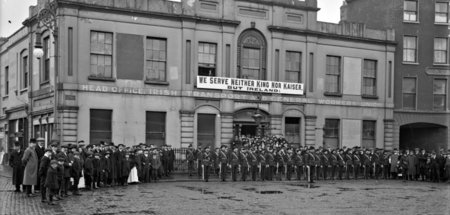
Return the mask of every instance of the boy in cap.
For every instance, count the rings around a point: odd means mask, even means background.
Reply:
[[[58,169],[57,171],[58,166],[58,162],[55,160],[51,160],[50,162],[50,166],[47,171],[46,175],[45,186],[48,190],[49,188],[49,205],[55,205],[55,203],[53,202],[53,198],[56,194],[57,195],[59,187],[58,178]]]
[[[73,195],[81,195],[78,190],[78,186],[80,178],[82,174],[82,164],[80,158],[80,153],[78,152],[74,152],[73,157],[71,161],[72,164],[71,175],[74,180],[73,187]]]
[[[84,172],[85,184],[86,190],[91,190],[92,188],[93,177],[94,173],[93,158],[93,153],[90,151],[88,151],[87,154],[88,157],[86,159],[84,165]]]
[[[49,167],[50,167],[51,155],[52,152],[51,149],[46,149],[43,156],[40,161],[39,171],[38,174],[40,181],[39,181],[41,189],[41,202],[46,202],[46,186],[45,188],[46,177]]]

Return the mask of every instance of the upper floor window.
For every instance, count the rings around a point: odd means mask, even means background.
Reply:
[[[46,37],[45,39],[44,37],[43,50],[44,53],[43,58],[43,72],[41,75],[41,83],[44,83],[49,81],[50,79],[50,37]]]
[[[9,95],[9,66],[6,66],[4,71],[5,73],[4,72],[5,76],[4,74],[5,79],[4,80],[5,96]]]
[[[439,64],[444,64],[448,63],[448,39],[446,38],[435,38],[434,41],[434,63]]]
[[[402,85],[403,103],[403,108],[408,109],[415,109],[416,107],[416,78],[414,77],[405,77],[404,76]]]
[[[166,39],[158,38],[147,38],[146,45],[146,66],[145,79],[149,81],[166,82],[167,48],[167,44]]]
[[[436,2],[435,7],[435,23],[448,23],[449,21],[449,3],[447,2]]]
[[[91,49],[90,52],[90,76],[104,78],[112,78],[112,70],[113,48],[113,33],[103,32],[91,31],[90,40]]]
[[[363,75],[363,90],[362,95],[376,96],[376,92],[377,90],[376,86],[377,80],[376,82],[377,76],[377,61],[375,60],[364,60]]]
[[[28,65],[28,56],[26,55],[22,55],[21,60],[21,89],[24,89],[28,87],[29,72]]]
[[[403,62],[417,62],[417,37],[415,36],[404,36],[403,41]]]
[[[405,0],[404,3],[404,10],[403,17],[404,21],[410,21],[414,22],[418,21],[417,16],[418,18],[417,1],[415,0]]]
[[[198,46],[198,75],[203,76],[216,76],[216,61],[217,45],[212,43],[210,43],[200,42]]]
[[[285,74],[285,78],[286,82],[291,82],[300,83],[301,81],[301,52],[286,51],[286,60],[285,65],[286,69]]]
[[[326,59],[326,84],[325,91],[328,93],[340,93],[341,91],[341,83],[340,85],[341,77],[341,58],[337,56],[327,56]]]
[[[445,79],[435,79],[433,82],[433,109],[436,110],[445,110],[446,106],[446,96],[447,88],[446,90],[447,80]]]
[[[249,79],[266,80],[266,42],[264,36],[256,30],[245,30],[240,36],[238,42],[238,77],[241,78]]]

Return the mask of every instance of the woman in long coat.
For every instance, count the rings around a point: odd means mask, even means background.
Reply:
[[[30,146],[26,149],[22,158],[22,161],[25,165],[23,183],[26,187],[27,193],[30,197],[32,194],[31,192],[32,188],[31,186],[37,185],[38,162],[38,158],[35,150],[36,142],[34,139],[31,139],[29,145]]]

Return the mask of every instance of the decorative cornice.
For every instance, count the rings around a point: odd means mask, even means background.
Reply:
[[[57,109],[58,110],[79,110],[79,106],[75,106],[61,105],[62,106],[58,106]]]
[[[28,108],[28,104],[24,104],[16,106],[10,108],[5,111],[6,114],[8,114],[24,110],[27,110]]]
[[[279,6],[289,8],[304,10],[309,11],[318,11],[321,9],[317,7],[299,5],[291,4],[286,3],[278,1],[271,1],[253,0],[236,0],[234,1],[247,2],[254,3],[262,5],[275,6]]]
[[[268,30],[275,32],[285,33],[292,34],[311,35],[320,37],[324,37],[328,38],[345,40],[363,42],[364,42],[387,45],[396,45],[397,43],[393,41],[386,40],[382,40],[367,38],[358,37],[352,36],[327,33],[317,31],[302,29],[291,28],[287,27],[270,25],[269,27],[268,25]]]

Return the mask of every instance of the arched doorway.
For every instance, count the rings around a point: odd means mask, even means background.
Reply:
[[[420,148],[429,151],[433,150],[438,151],[441,147],[445,149],[447,148],[447,127],[441,125],[428,123],[410,123],[412,124],[407,124],[400,127],[400,150],[409,149]]]
[[[266,52],[267,48],[267,43],[262,33],[255,29],[248,29],[241,33],[238,40],[237,55],[237,69],[239,78],[261,80],[266,80],[266,68],[267,56]]]
[[[254,116],[258,109],[252,108],[244,109],[238,111],[234,113],[233,119],[234,131],[234,137],[248,136],[253,137],[257,136],[258,126],[257,122],[255,121]],[[260,123],[261,128],[260,131],[262,136],[263,136],[269,133],[270,117],[268,113],[260,109],[258,113],[262,115]]]

